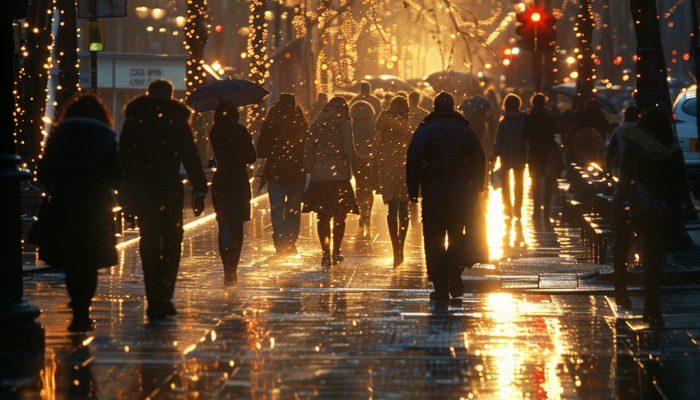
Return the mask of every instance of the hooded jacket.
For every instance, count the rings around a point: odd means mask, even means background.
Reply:
[[[145,204],[162,204],[173,198],[181,198],[185,195],[179,166],[182,162],[194,192],[200,194],[207,194],[207,181],[189,123],[192,112],[188,107],[172,99],[144,95],[136,98],[126,106],[125,119],[119,142],[119,153],[124,174],[123,193],[126,197],[128,205],[138,207]]]
[[[57,267],[72,268],[90,267],[97,268],[108,267],[117,263],[115,231],[112,211],[113,203],[111,189],[118,187],[121,177],[115,132],[103,122],[93,118],[74,117],[65,119],[53,129],[47,137],[43,155],[37,165],[37,177],[46,188],[50,201],[46,210],[42,209],[39,258]]]
[[[484,187],[485,167],[485,156],[477,135],[469,127],[469,122],[457,111],[434,111],[425,118],[414,134],[407,153],[407,182],[410,198],[418,198],[419,192],[424,201],[433,201],[462,202],[469,201]]]
[[[308,127],[302,109],[296,104],[294,95],[283,93],[277,102],[270,109],[260,131],[257,147],[257,157],[266,159],[262,173],[263,186],[265,181],[303,187],[305,180],[305,173],[303,167],[304,144],[306,140]]]

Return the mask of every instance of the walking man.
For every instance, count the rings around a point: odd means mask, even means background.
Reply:
[[[172,99],[173,87],[168,80],[158,79],[150,83],[147,94],[135,98],[126,107],[124,123],[119,142],[119,153],[124,176],[121,201],[125,209],[138,217],[140,230],[140,250],[148,308],[146,313],[150,319],[163,319],[177,314],[172,299],[180,261],[183,230],[184,187],[180,173],[180,164],[184,167],[193,190],[192,206],[195,216],[201,216],[207,191],[207,183],[202,164],[189,123],[192,112],[188,107]]]
[[[478,196],[484,187],[485,156],[478,138],[469,127],[469,122],[459,113],[454,110],[454,99],[450,94],[443,92],[434,98],[434,111],[425,118],[414,134],[407,153],[407,182],[410,199],[414,202],[418,202],[419,192],[422,199],[422,213],[424,244],[428,276],[435,289],[430,295],[430,300],[449,300],[450,296],[459,297],[465,292],[460,272],[466,267],[470,267],[477,261],[488,261],[466,256],[473,253],[477,236],[486,234],[474,230],[474,220]],[[447,236],[449,245],[444,245]]]
[[[287,93],[282,93],[278,101],[271,107],[263,124],[257,146],[257,156],[265,159],[262,175],[261,188],[267,181],[273,231],[273,240],[277,255],[284,256],[292,256],[297,254],[296,243],[300,231],[301,204],[304,193],[304,187],[306,176],[303,168],[304,148],[306,140],[308,127],[301,107],[297,105],[293,94]]]

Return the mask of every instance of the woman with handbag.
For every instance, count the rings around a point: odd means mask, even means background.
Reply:
[[[310,175],[309,184],[303,196],[303,212],[318,212],[317,230],[322,250],[322,266],[326,267],[342,261],[341,246],[345,230],[345,220],[348,213],[359,213],[353,189],[350,180],[352,176],[351,168],[355,158],[352,136],[352,127],[347,101],[341,97],[335,97],[328,102],[311,126],[309,136],[306,141],[304,151],[304,170]]]
[[[639,122],[639,127],[630,126],[620,131],[620,136],[626,143],[620,162],[620,176],[617,195],[627,204],[633,229],[639,234],[642,240],[645,298],[643,319],[652,326],[659,327],[664,325],[660,304],[660,272],[664,250],[670,231],[669,217],[676,213],[681,213],[680,201],[683,185],[678,185],[674,180],[679,148],[674,140],[669,116],[658,107],[646,112]],[[616,293],[616,298],[623,298],[628,294],[624,293]]]
[[[46,209],[42,210],[41,235],[39,242],[39,258],[50,265],[65,270],[67,286],[74,318],[67,329],[73,333],[95,330],[95,321],[90,318],[91,301],[96,291],[98,280],[98,270],[117,264],[115,229],[112,210],[113,204],[112,190],[120,184],[121,174],[117,150],[116,134],[113,130],[113,120],[109,110],[97,95],[89,93],[75,97],[67,104],[47,137],[42,156],[37,165],[37,177],[46,188],[50,199]]]

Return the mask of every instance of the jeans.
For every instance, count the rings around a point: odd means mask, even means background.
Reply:
[[[304,191],[303,186],[292,186],[292,185],[268,182],[268,191],[271,210],[271,216],[273,231],[273,242],[277,251],[285,251],[294,246],[298,238],[300,229],[301,207]]]

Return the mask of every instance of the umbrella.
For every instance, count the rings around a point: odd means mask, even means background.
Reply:
[[[556,85],[551,88],[551,92],[562,94],[573,98],[577,98],[577,89],[574,82],[567,83]],[[599,94],[595,93],[594,96],[600,104],[602,109],[607,112],[613,114],[618,114],[619,112],[614,104],[609,100],[605,97]],[[597,90],[603,90],[606,88],[602,87]]]
[[[186,104],[190,105],[198,112],[210,110],[215,110],[218,105],[223,101],[228,101],[232,103],[236,106],[241,106],[259,103],[266,98],[269,92],[260,86],[249,81],[236,79],[230,80],[219,80],[202,86],[195,90],[186,100]]]

